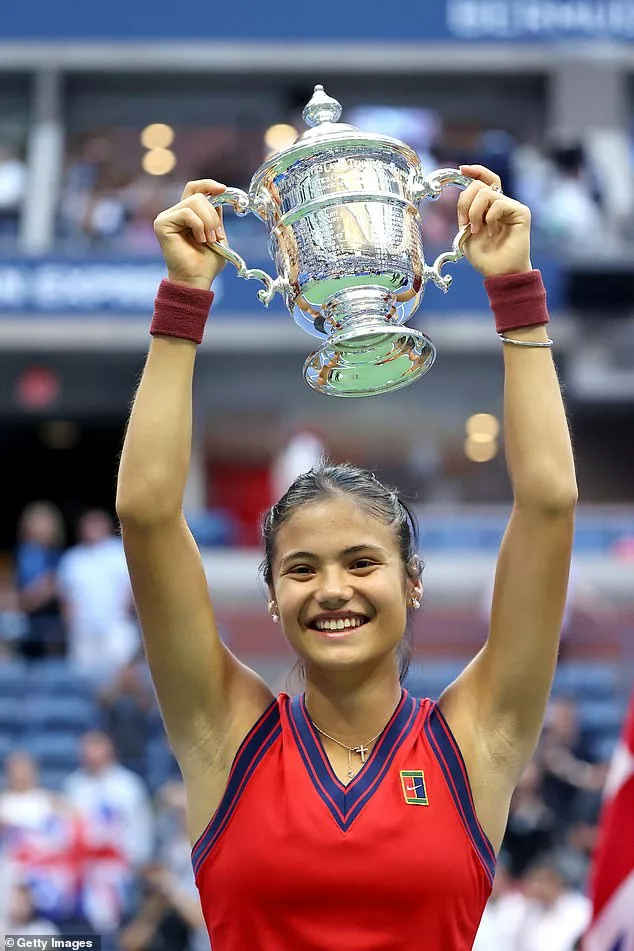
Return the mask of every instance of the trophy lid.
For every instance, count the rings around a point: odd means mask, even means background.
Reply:
[[[312,158],[326,151],[331,154],[343,154],[350,149],[371,150],[374,154],[382,153],[389,157],[397,153],[412,166],[419,165],[419,159],[414,150],[401,141],[386,135],[365,132],[350,124],[339,122],[342,108],[340,103],[326,94],[323,85],[319,84],[314,87],[313,96],[304,108],[302,115],[309,128],[304,131],[292,145],[272,155],[256,172],[251,183],[250,193],[256,194],[262,185],[265,189],[272,177],[284,172],[297,162]]]
[[[310,128],[304,131],[298,138],[295,144],[313,140],[318,137],[339,132],[345,132],[358,131],[355,126],[339,122],[342,111],[342,106],[337,100],[328,96],[325,92],[323,85],[319,84],[314,87],[313,96],[303,109],[302,116],[305,122]]]

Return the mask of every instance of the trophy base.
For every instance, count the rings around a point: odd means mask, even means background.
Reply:
[[[368,333],[368,328],[358,327],[336,334],[321,348],[309,356],[304,365],[304,380],[314,389],[326,395],[349,398],[370,396],[394,391],[413,383],[430,369],[436,359],[436,350],[431,340],[419,331],[406,327],[384,325],[381,332]]]

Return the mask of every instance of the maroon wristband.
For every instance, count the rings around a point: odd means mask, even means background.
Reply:
[[[496,329],[499,334],[518,329],[547,324],[550,320],[546,303],[546,293],[540,270],[533,270],[523,273],[497,276],[485,279],[484,286],[489,298],[490,306],[495,318]]]
[[[149,333],[154,336],[161,335],[186,339],[198,344],[202,342],[205,326],[214,296],[214,292],[178,284],[162,279],[155,301],[153,316]]]

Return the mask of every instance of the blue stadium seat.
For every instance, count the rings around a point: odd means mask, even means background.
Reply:
[[[73,770],[66,767],[59,768],[57,767],[46,767],[39,770],[40,785],[44,788],[57,792],[61,791],[68,777]]]
[[[619,740],[619,733],[612,734],[599,734],[590,742],[590,746],[592,754],[597,762],[604,763],[609,763],[611,760]]]
[[[84,676],[76,671],[66,660],[62,659],[61,662],[57,660],[47,660],[32,665],[30,676],[30,687],[40,695],[45,694],[68,697],[76,697],[88,699],[92,697],[94,692],[90,681]]]
[[[444,689],[458,677],[465,667],[465,660],[452,660],[417,663],[412,665],[406,679],[405,686],[413,696],[437,699]]]
[[[8,734],[0,733],[0,766],[3,766],[5,758],[13,751],[15,744],[12,739]]]
[[[623,725],[626,711],[623,703],[617,700],[599,700],[597,701],[581,701],[579,707],[579,719],[581,727],[587,732],[603,735],[613,736],[619,733]]]
[[[157,739],[150,740],[147,753],[147,769],[145,779],[150,790],[153,794],[166,782],[170,779],[181,777],[178,765],[165,738]]]
[[[553,689],[554,695],[569,695],[580,699],[607,700],[615,696],[619,687],[619,675],[618,668],[611,663],[573,661],[560,664],[556,672]]]
[[[28,669],[26,663],[15,661],[11,661],[0,665],[0,699],[17,696],[24,697],[25,686],[28,682]]]
[[[1,695],[0,698],[0,734],[12,736],[14,737],[22,733],[24,726],[24,703],[17,697]]]
[[[95,706],[91,701],[77,697],[53,696],[42,695],[33,697],[25,707],[22,712],[25,728],[29,733],[46,732],[63,729],[68,732],[81,733],[95,727],[98,721],[97,712]]]
[[[24,738],[22,748],[28,751],[36,760],[42,769],[46,770],[50,768],[69,772],[77,768],[79,764],[79,741],[77,735],[66,732],[57,732],[59,733],[36,734]]]

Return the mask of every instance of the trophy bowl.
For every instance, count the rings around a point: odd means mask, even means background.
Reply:
[[[241,277],[265,283],[257,297],[267,306],[278,292],[298,325],[324,342],[304,363],[304,379],[313,389],[331,396],[357,397],[389,392],[412,383],[430,369],[437,355],[434,345],[423,332],[404,325],[420,306],[426,283],[430,280],[445,293],[453,280],[440,272],[445,264],[462,258],[462,244],[468,229],[459,232],[450,251],[439,256],[431,267],[424,262],[419,205],[424,198],[437,199],[446,185],[468,186],[472,181],[455,169],[439,169],[425,177],[418,154],[406,144],[387,136],[362,132],[353,126],[339,122],[342,107],[318,85],[302,114],[309,128],[290,147],[273,155],[254,173],[248,193],[234,187],[208,199],[215,206],[229,204],[240,216],[252,212],[264,221],[268,234],[268,249],[277,269],[275,279],[260,269],[249,269],[243,259],[229,246],[217,242],[211,247],[234,265]]]

